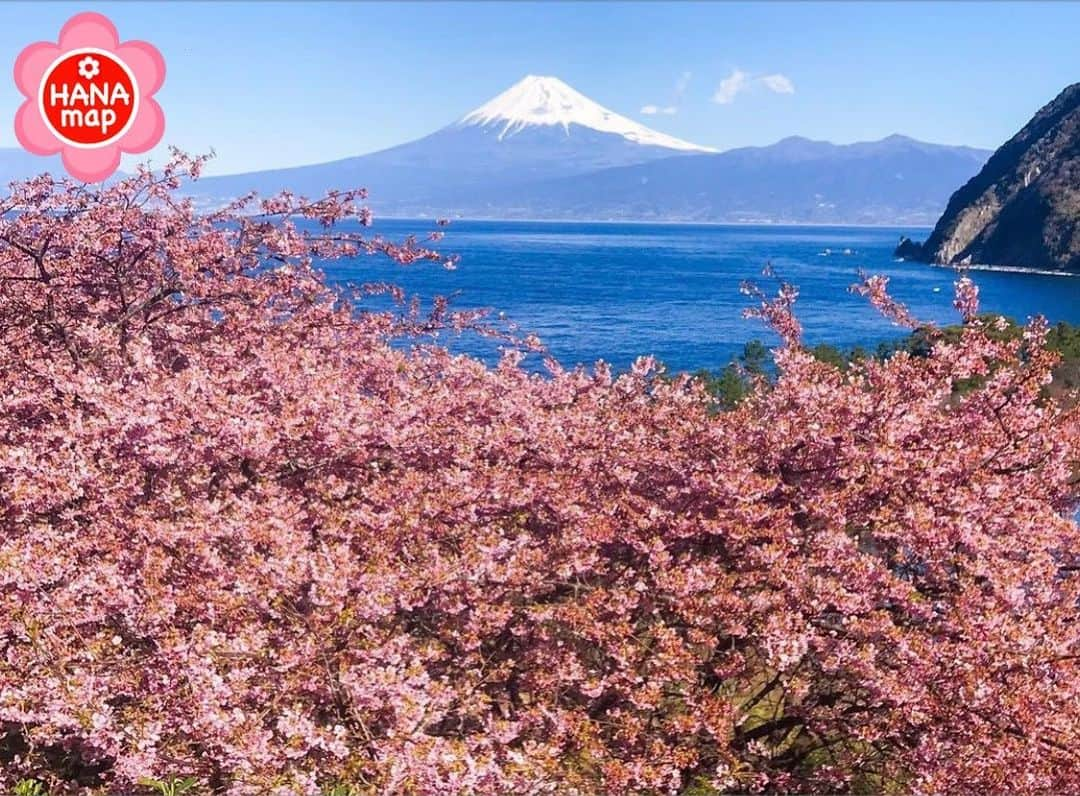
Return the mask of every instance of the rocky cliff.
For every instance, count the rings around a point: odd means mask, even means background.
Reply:
[[[1080,272],[1080,82],[1066,88],[990,158],[980,172],[952,195],[945,211],[925,243],[919,244],[904,238],[896,252],[898,256],[943,264],[984,264]]]

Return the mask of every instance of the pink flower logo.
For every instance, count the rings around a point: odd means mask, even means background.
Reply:
[[[81,13],[70,19],[61,29],[58,42],[37,42],[23,49],[16,60],[14,70],[15,84],[26,99],[15,115],[15,133],[22,147],[36,155],[51,155],[61,151],[63,163],[69,174],[88,183],[104,180],[118,169],[121,153],[144,153],[159,142],[165,130],[164,113],[152,96],[163,84],[166,66],[159,50],[145,41],[120,42],[115,26],[103,14]]]

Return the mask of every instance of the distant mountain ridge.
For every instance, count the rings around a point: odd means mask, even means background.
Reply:
[[[23,149],[16,147],[5,148],[0,146],[0,192],[11,182],[23,179],[47,172],[58,178],[66,174],[59,155],[55,155],[46,157],[34,155]]]
[[[458,208],[476,208],[476,198],[493,186],[508,186],[547,178],[583,174],[613,166],[633,164],[684,153],[714,151],[649,129],[598,105],[556,78],[529,75],[501,94],[450,125],[420,139],[366,155],[320,164],[204,179],[194,190],[222,199],[252,190],[275,193],[283,188],[312,195],[343,186],[369,187],[376,212],[387,213],[457,214]]]
[[[310,195],[341,186],[367,186],[376,215],[538,219],[621,220],[930,225],[939,216],[951,191],[978,171],[990,152],[971,148],[929,144],[896,135],[874,142],[839,145],[792,136],[770,146],[718,151],[661,133],[604,108],[555,77],[529,76],[452,124],[421,139],[367,155],[317,165],[204,179],[194,189],[208,201],[220,201],[251,190],[269,194],[285,188]]]
[[[878,141],[839,145],[792,136],[769,146],[742,148],[721,152],[652,129],[604,107],[554,77],[530,75],[456,121],[420,139],[373,153],[326,163],[204,178],[187,190],[198,202],[212,207],[253,190],[266,196],[284,189],[311,196],[336,188],[367,187],[375,215],[405,217],[432,216],[485,218],[929,225],[939,216],[951,191],[978,171],[989,153],[978,149],[930,144],[896,135]]]
[[[995,152],[980,172],[955,192],[929,238],[923,245],[905,239],[897,250],[897,255],[942,264],[977,264],[1073,271],[1080,272],[1080,82],[1066,87],[1056,98],[1041,109],[1018,133]]]
[[[895,134],[879,141],[840,145],[793,136],[769,146],[740,148],[714,154],[683,156],[599,171],[591,174],[541,182],[529,187],[520,206],[514,204],[514,190],[495,197],[492,206],[502,203],[508,213],[549,217],[763,223],[905,224],[928,225],[938,216],[950,191],[977,171],[989,153],[985,150],[929,144]]]

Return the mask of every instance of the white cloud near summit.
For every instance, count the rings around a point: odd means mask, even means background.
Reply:
[[[777,73],[761,76],[753,76],[742,70],[734,68],[730,75],[721,81],[712,98],[713,102],[724,105],[733,103],[738,95],[759,86],[777,94],[795,94],[795,84],[785,75]]]
[[[640,114],[649,116],[654,115],[673,115],[677,114],[683,98],[692,76],[692,72],[686,70],[680,76],[676,82],[672,94],[672,100],[670,104],[665,105],[647,104],[641,107]]]
[[[772,74],[760,78],[761,83],[772,92],[780,94],[794,94],[795,90],[794,85],[788,77],[782,74]]]
[[[738,69],[733,69],[730,75],[721,81],[716,91],[713,96],[713,101],[719,104],[728,104],[732,103],[737,95],[750,87],[750,79],[748,74]]]

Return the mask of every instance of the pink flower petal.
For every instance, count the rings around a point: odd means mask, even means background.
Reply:
[[[100,182],[109,176],[118,168],[120,160],[120,148],[116,144],[98,149],[85,149],[68,146],[63,147],[62,157],[64,165],[68,172],[78,179],[87,182]]]
[[[60,31],[59,46],[62,51],[85,47],[96,47],[108,50],[115,50],[119,44],[118,34],[114,25],[103,15],[91,12],[77,14],[69,20]]]
[[[34,101],[31,100],[23,103],[16,113],[15,126],[16,136],[21,146],[30,152],[37,155],[53,155],[61,149],[61,143],[47,127]]]
[[[45,71],[60,54],[62,50],[54,44],[49,42],[38,42],[27,47],[20,53],[15,62],[14,75],[16,85],[21,93],[29,99],[36,99],[40,84]]]
[[[115,51],[119,58],[125,62],[134,73],[142,96],[149,97],[160,88],[164,81],[165,75],[165,63],[163,57],[156,47],[144,41],[133,40],[126,42]]]
[[[155,100],[144,97],[141,101],[138,114],[130,129],[119,142],[123,151],[130,153],[140,153],[148,150],[158,143],[164,133],[165,121],[163,112],[159,104]]]

